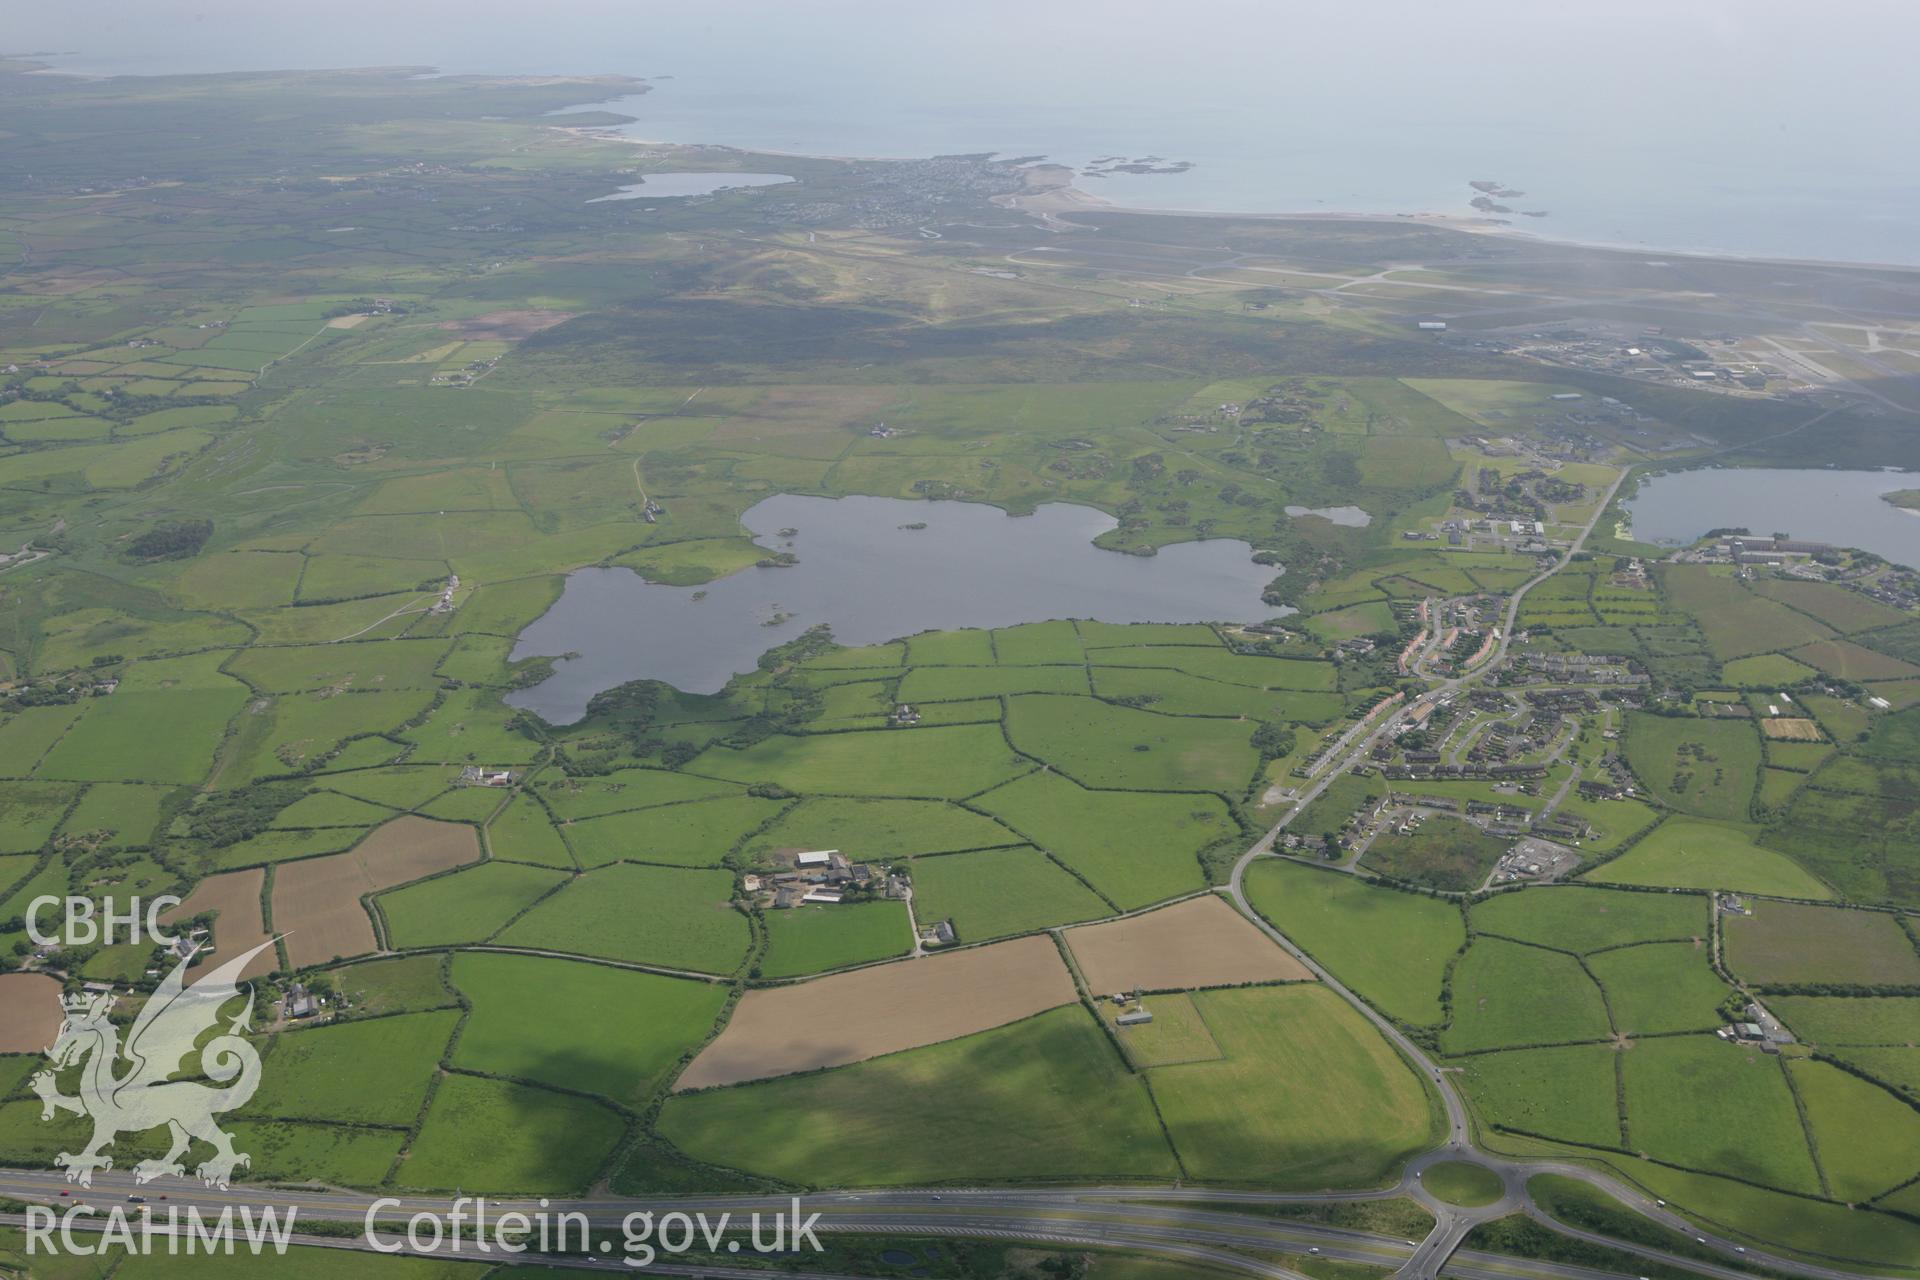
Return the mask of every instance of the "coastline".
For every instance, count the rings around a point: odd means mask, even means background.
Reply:
[[[1099,212],[1241,221],[1308,222],[1348,222],[1430,226],[1543,246],[1696,260],[1807,268],[1920,273],[1920,264],[1746,254],[1724,249],[1668,247],[1554,235],[1479,214],[1437,211],[1391,212],[1348,210],[1277,211],[1238,211],[1121,203],[1076,185],[1074,167],[1048,159],[1023,166],[1027,172],[1057,171],[1065,177],[1053,183],[1031,183],[1028,192],[992,198],[995,206],[1032,215],[1046,225],[1071,226],[1070,214]],[[621,131],[623,126],[554,126],[560,130],[595,139],[665,150],[723,152],[748,157],[836,163],[904,163],[933,157],[838,154],[741,147],[733,144],[642,138]],[[597,102],[567,109],[571,113],[610,108]]]
[[[1920,264],[1771,256],[1705,248],[1674,248],[1556,236],[1479,215],[1428,211],[1387,213],[1356,211],[1233,211],[1124,204],[1074,185],[1070,178],[1063,183],[1028,193],[996,198],[995,204],[1040,216],[1042,220],[1076,211],[1219,219],[1239,221],[1354,222],[1433,226],[1470,233],[1512,239],[1538,245],[1749,264],[1851,270],[1920,273]],[[1071,172],[1070,166],[1049,163],[1032,168],[1050,167]]]
[[[1125,204],[1075,185],[1075,167],[1044,159],[1026,168],[1059,172],[1065,179],[993,201],[1004,208],[1033,215],[1044,224],[1071,225],[1066,214],[1098,212],[1246,221],[1349,222],[1431,226],[1538,246],[1757,265],[1920,274],[1920,262],[1895,262],[1747,253],[1716,247],[1655,245],[1555,234],[1475,213],[1441,211],[1297,210],[1231,210],[1192,208],[1173,204]],[[654,92],[653,79],[620,73],[556,74],[449,72],[434,64],[397,63],[294,70],[273,68],[239,74],[283,74],[401,75],[535,86],[577,84],[585,88],[618,86],[618,92],[547,113],[555,119],[594,113],[624,117],[626,123],[554,124],[547,126],[578,137],[654,148],[831,163],[879,163],[925,161],[930,155],[861,155],[752,148],[723,143],[642,138],[622,130],[641,122],[615,105]],[[42,59],[83,57],[77,52],[0,54],[0,67],[22,73],[91,80],[232,74],[219,72],[141,73],[66,67]],[[993,151],[941,153],[993,156]]]

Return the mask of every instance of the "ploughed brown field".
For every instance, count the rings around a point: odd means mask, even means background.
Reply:
[[[52,1045],[64,1018],[60,1000],[62,988],[60,982],[43,974],[0,974],[0,1053],[42,1053]]]
[[[1033,936],[960,951],[910,959],[786,986],[748,990],[724,1030],[678,1078],[676,1092],[846,1064],[988,1030],[1076,1000],[1078,993],[1053,941],[1044,936]]]
[[[1817,742],[1823,740],[1823,736],[1815,721],[1805,718],[1778,717],[1761,719],[1760,726],[1764,735],[1777,740],[1792,740]]]
[[[1138,916],[1067,930],[1065,936],[1091,992],[1097,996],[1135,990],[1178,990],[1261,982],[1312,980],[1312,974],[1219,896],[1211,893]]]
[[[296,968],[375,950],[377,942],[362,896],[479,860],[481,852],[474,827],[405,815],[383,824],[348,852],[280,864],[275,873],[273,912],[276,928],[285,935],[290,963]]]
[[[199,882],[185,900],[166,917],[168,922],[188,918],[207,911],[218,912],[212,930],[216,953],[199,962],[204,965],[220,956],[236,956],[270,939],[263,921],[262,894],[265,872],[260,868],[210,875]],[[255,956],[242,971],[242,978],[253,978],[270,972],[278,966],[276,952],[269,948]]]

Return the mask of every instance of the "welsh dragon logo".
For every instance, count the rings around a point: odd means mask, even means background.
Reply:
[[[117,997],[110,993],[61,999],[67,1017],[47,1055],[54,1067],[37,1073],[29,1083],[42,1102],[42,1122],[63,1110],[92,1119],[95,1129],[84,1151],[54,1156],[71,1182],[90,1187],[94,1169],[112,1170],[113,1158],[101,1153],[121,1134],[166,1127],[171,1147],[161,1158],[143,1160],[134,1167],[135,1181],[144,1184],[164,1175],[186,1176],[180,1160],[194,1139],[211,1145],[216,1153],[194,1171],[210,1187],[226,1189],[235,1169],[251,1164],[249,1155],[234,1150],[232,1137],[215,1123],[214,1116],[243,1107],[257,1090],[262,1067],[257,1051],[243,1036],[251,1021],[255,993],[249,984],[245,1008],[225,1022],[225,1030],[199,1047],[200,1074],[215,1085],[196,1079],[173,1079],[204,1033],[221,1024],[220,1010],[239,994],[240,974],[255,955],[273,944],[270,940],[224,963],[188,987],[183,977],[193,953],[183,958],[158,987],[134,1021],[123,1047],[108,1015]],[[80,1063],[79,1096],[62,1095],[55,1075]]]

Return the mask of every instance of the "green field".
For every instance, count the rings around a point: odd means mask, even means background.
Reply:
[[[558,959],[493,954],[465,954],[454,957],[451,981],[473,1004],[452,1059],[456,1067],[606,1096],[631,1106],[643,1102],[711,1031],[727,996],[722,986]],[[540,1027],[540,1036],[528,1036],[529,1027]]]
[[[1184,1167],[1195,1178],[1293,1189],[1379,1186],[1394,1177],[1401,1162],[1436,1140],[1438,1120],[1421,1080],[1374,1029],[1335,994],[1313,983],[1285,987],[1203,991],[1193,996],[1224,1057],[1218,1060],[1152,1068],[1149,1074],[1155,1101]]]
[[[80,788],[71,784],[29,783],[0,783],[0,851],[27,852],[38,850],[61,822],[68,808],[80,796]]]
[[[1794,1086],[1804,1107],[1820,1165],[1833,1197],[1847,1203],[1865,1202],[1920,1175],[1920,1110],[1888,1091],[1829,1064],[1803,1059],[1788,1064]]]
[[[561,830],[582,866],[591,868],[619,861],[658,863],[690,867],[719,866],[742,839],[779,815],[786,806],[782,801],[745,796],[735,796],[680,804],[673,804],[566,823]]]
[[[256,1117],[407,1127],[415,1120],[459,1016],[453,1010],[347,1022],[339,1025],[286,1031],[275,1037],[263,1067],[261,1085],[245,1112]]]
[[[516,799],[489,821],[486,830],[486,839],[494,858],[571,870],[576,866],[576,861],[546,811],[530,796]]]
[[[1617,948],[1586,957],[1588,966],[1604,990],[1615,1031],[1630,1037],[1693,1031],[1713,1031],[1723,1024],[1717,1010],[1731,991],[1712,971],[1704,938],[1699,942],[1654,943]]]
[[[959,726],[791,737],[775,736],[743,751],[715,747],[688,766],[695,772],[746,783],[774,782],[803,794],[869,795],[957,799],[982,791],[1032,767],[1008,749],[997,726]]]
[[[913,936],[905,903],[894,901],[875,901],[827,906],[800,906],[766,913],[765,922],[768,939],[767,953],[759,965],[760,975],[766,978],[796,977],[895,957],[913,950]]]
[[[1704,940],[1707,935],[1710,905],[1705,895],[1644,893],[1569,886],[1545,886],[1501,894],[1476,904],[1470,911],[1475,930],[1541,946],[1582,953],[1633,943],[1667,940]]]
[[[466,1191],[548,1193],[584,1191],[623,1135],[626,1126],[618,1114],[593,1101],[516,1084],[456,1074],[443,1077],[395,1181],[400,1186],[427,1190],[459,1188]]]
[[[1575,1045],[1477,1054],[1457,1061],[1458,1081],[1478,1114],[1488,1122],[1513,1131],[1592,1146],[1617,1146],[1621,1140],[1615,1076],[1617,1050],[1609,1045]]]
[[[732,973],[746,956],[751,934],[745,917],[731,905],[734,880],[728,872],[617,864],[579,876],[510,925],[496,940],[502,945],[556,951],[718,974]]]
[[[732,794],[738,789],[732,784],[658,769],[624,769],[601,776],[563,777],[540,781],[537,789],[553,812],[563,820],[574,820],[640,808]]]
[[[1112,915],[1113,908],[1066,870],[1029,846],[918,858],[909,869],[915,889],[916,916],[923,924],[949,918],[961,941],[974,942]]]
[[[1068,777],[1088,787],[1136,790],[1208,791],[1237,795],[1248,787],[1258,758],[1249,744],[1251,729],[1247,725],[1217,720],[1158,715],[1082,698],[1027,694],[1008,699],[1006,734],[1017,749],[1053,765]]]
[[[1632,1147],[1658,1160],[1737,1177],[1789,1191],[1818,1194],[1820,1187],[1781,1059],[1707,1035],[1640,1040],[1624,1058],[1626,1106]]]
[[[1505,1188],[1501,1176],[1482,1166],[1461,1161],[1445,1161],[1428,1167],[1422,1174],[1426,1191],[1447,1203],[1467,1207],[1481,1207],[1495,1202],[1503,1196]]]
[[[332,1185],[372,1188],[380,1184],[406,1140],[404,1130],[238,1120],[231,1125],[236,1147],[253,1157],[246,1174],[253,1180],[317,1181]],[[125,1267],[115,1275],[129,1272]]]
[[[1383,876],[1446,891],[1465,893],[1480,889],[1511,842],[1490,835],[1474,824],[1442,814],[1426,817],[1418,828],[1404,835],[1393,829],[1383,830],[1367,848],[1362,860],[1366,869]]]
[[[1605,1040],[1611,1031],[1601,991],[1582,970],[1576,959],[1560,953],[1483,936],[1473,943],[1454,971],[1452,988],[1453,1022],[1441,1035],[1441,1047],[1451,1055],[1494,1048]]]
[[[146,845],[151,840],[167,790],[163,788],[105,783],[97,783],[89,787],[62,824],[60,833],[70,835],[106,834],[106,843],[113,846]]]
[[[1664,566],[1659,579],[1675,607],[1695,617],[1715,657],[1725,660],[1772,650],[1783,650],[1832,635],[1831,630],[1804,614],[1752,592],[1719,567],[1688,565]]]
[[[1337,686],[1336,670],[1331,663],[1239,655],[1217,646],[1142,646],[1102,653],[1099,660],[1107,666],[1166,667],[1204,678],[1256,689],[1286,689],[1306,691],[1329,691]]]
[[[1734,660],[1724,665],[1722,675],[1727,684],[1735,688],[1775,691],[1791,687],[1815,673],[1813,668],[1783,654],[1768,653]]]
[[[1723,923],[1726,963],[1733,974],[1749,982],[1781,984],[1847,984],[1920,986],[1920,955],[1912,938],[1889,913],[1779,902],[1754,902],[1751,915],[1726,917]]]
[[[1627,716],[1623,754],[1634,773],[1657,798],[1679,811],[1698,817],[1739,822],[1747,819],[1761,761],[1759,737],[1750,721],[1698,719],[1631,713]]]
[[[827,797],[805,800],[745,842],[743,854],[757,860],[780,848],[840,849],[855,861],[876,861],[896,857],[994,847],[1018,842],[1020,837],[992,819],[948,802]]]
[[[112,696],[94,699],[83,714],[41,761],[37,776],[103,781],[194,783],[206,776],[225,727],[246,702],[246,687],[218,673],[201,659],[175,659],[153,663],[147,679],[137,686],[131,678]]]
[[[450,1007],[456,1003],[456,997],[442,979],[442,957],[433,954],[411,957],[368,961],[331,971],[332,980],[357,1014],[368,1016]]]
[[[1857,997],[1780,996],[1770,1000],[1767,1005],[1800,1039],[1821,1045],[1907,1045],[1920,1043],[1920,999],[1909,997]]]
[[[1081,666],[1035,666],[1031,667],[915,667],[900,683],[897,700],[908,703],[958,700],[1022,693],[1086,694],[1090,692],[1086,669]]]
[[[1252,689],[1244,685],[1192,675],[1171,668],[1155,667],[1096,666],[1093,670],[1093,690],[1105,700],[1127,700],[1130,704],[1165,714],[1223,717],[1248,717],[1266,721],[1295,721],[1319,726],[1329,723],[1345,709],[1346,701],[1339,693]],[[1119,649],[1098,652],[1095,659],[1123,660],[1129,650]]]
[[[1128,1072],[1084,1008],[1068,1006],[998,1029],[817,1074],[672,1097],[660,1114],[659,1132],[694,1158],[774,1177],[842,1187],[1042,1179],[1172,1178],[1178,1173],[1141,1078]]]
[[[1275,859],[1259,859],[1249,867],[1244,883],[1254,909],[1353,990],[1392,1017],[1420,1026],[1442,1021],[1441,993],[1447,964],[1467,940],[1460,909],[1450,903],[1371,885],[1359,878]]]
[[[1754,843],[1746,828],[1676,816],[1668,818],[1626,853],[1584,874],[1584,878],[1604,883],[1694,889],[1717,889],[1815,899],[1828,899],[1833,893],[1789,857]]]
[[[386,922],[391,944],[397,948],[428,947],[485,941],[522,910],[566,880],[565,874],[545,869],[498,862],[489,862],[381,895],[377,901]]]
[[[971,804],[994,815],[1020,835],[1053,854],[1124,910],[1205,888],[1207,881],[1197,857],[1202,850],[1241,834],[1225,805],[1217,797],[1086,790],[1057,773],[1033,773],[974,799]]]
[[[1153,1014],[1153,1021],[1122,1026],[1116,1020],[1130,1006],[1102,1003],[1098,1011],[1131,1064],[1140,1069],[1152,1067],[1220,1059],[1225,1055],[1192,995],[1179,991],[1142,997],[1137,1004]]]

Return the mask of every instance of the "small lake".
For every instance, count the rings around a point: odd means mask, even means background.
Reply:
[[[1371,515],[1361,507],[1350,505],[1318,508],[1290,505],[1284,508],[1286,515],[1293,518],[1310,516],[1320,518],[1342,527],[1368,527],[1371,522]]]
[[[1149,558],[1097,549],[1091,540],[1117,525],[1112,517],[1089,507],[1049,503],[1020,518],[983,504],[856,497],[837,499],[776,494],[747,510],[742,519],[759,545],[799,557],[791,568],[753,567],[698,588],[653,584],[627,568],[588,568],[571,574],[560,600],[521,635],[512,656],[580,654],[557,663],[553,677],[506,700],[559,725],[580,719],[592,694],[638,678],[659,679],[687,692],[716,693],[736,674],[752,671],[763,652],[825,622],[843,645],[873,644],[931,629],[998,627],[1065,617],[1124,622],[1254,621],[1290,612],[1260,600],[1278,569],[1253,563],[1249,543],[1224,539],[1174,545]]]
[[[1920,487],[1920,474],[1906,472],[1793,469],[1712,468],[1669,473],[1642,482],[1637,493],[1625,505],[1631,515],[1633,536],[1638,541],[1685,545],[1716,528],[1745,527],[1758,537],[1782,531],[1797,539],[1825,542],[1869,551],[1908,567],[1920,567],[1920,518],[1884,501],[1881,495],[1895,490]]]
[[[621,186],[613,193],[587,200],[588,203],[658,198],[679,198],[710,195],[723,190],[780,185],[797,181],[789,175],[757,173],[715,172],[651,173],[641,181]]]

